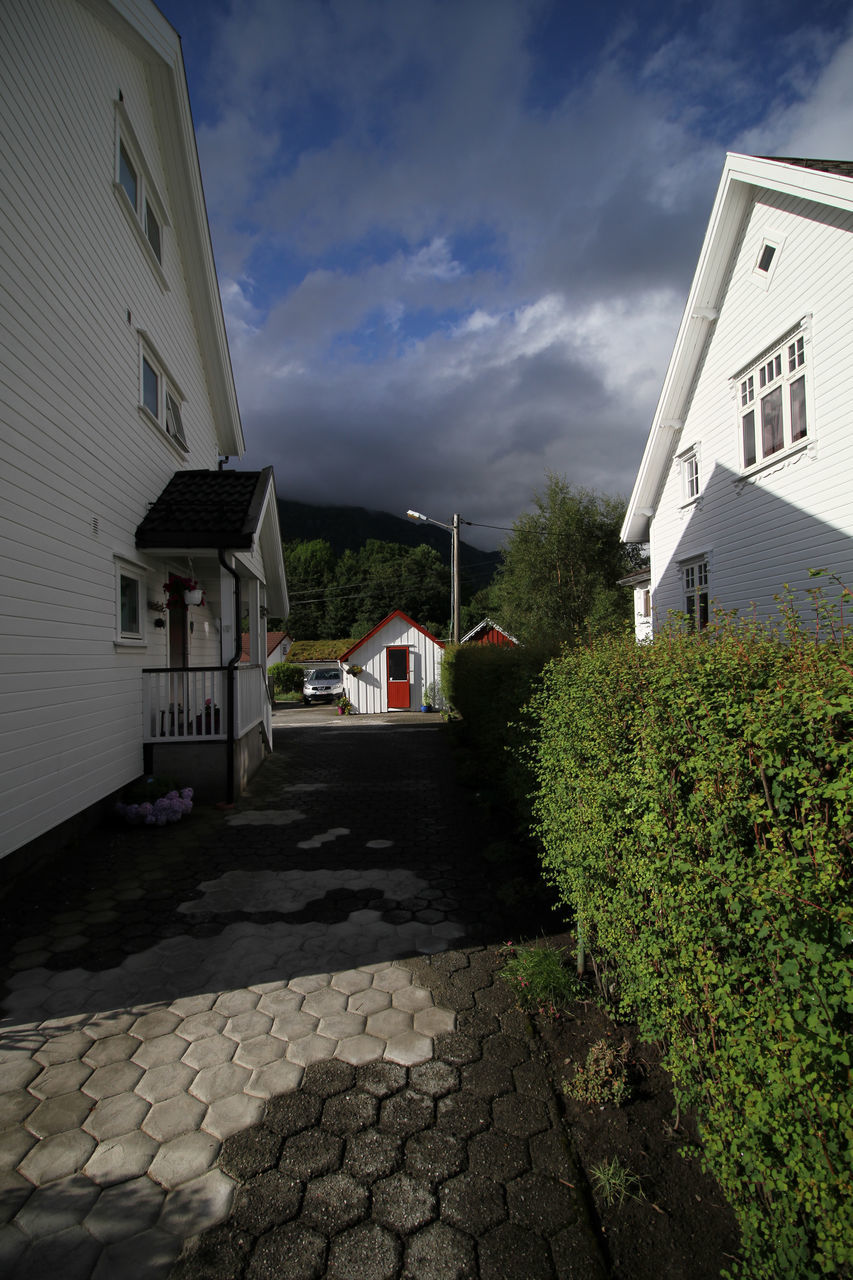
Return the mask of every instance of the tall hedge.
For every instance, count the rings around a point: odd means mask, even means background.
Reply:
[[[536,785],[534,805],[546,876],[576,915],[604,983],[650,1038],[663,1040],[678,1100],[699,1110],[706,1159],[739,1215],[746,1275],[765,1279],[849,1275],[853,1257],[851,1032],[853,1028],[851,853],[853,834],[853,646],[836,632],[817,644],[791,621],[784,639],[754,624],[724,619],[699,636],[673,632],[644,647],[618,640],[568,652],[547,667],[541,691],[532,699],[529,749]]]

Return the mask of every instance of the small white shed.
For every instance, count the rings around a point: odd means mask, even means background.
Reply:
[[[444,643],[398,609],[387,617],[341,656],[345,693],[357,714],[371,714],[399,710],[416,710],[420,708],[425,690],[433,683],[438,688]]]

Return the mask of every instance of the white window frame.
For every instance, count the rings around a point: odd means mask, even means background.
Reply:
[[[741,475],[750,475],[808,447],[815,439],[811,383],[811,338],[809,316],[793,326],[734,375],[731,381],[736,410],[738,446]],[[797,410],[805,415],[805,431],[794,440],[793,433]],[[776,448],[765,447],[774,440],[765,440],[765,427],[773,431],[774,417],[778,417],[777,430],[774,435],[780,442]]]
[[[183,425],[183,408],[185,398],[174,378],[152,344],[150,338],[145,331],[139,329],[139,412],[149,424],[157,428],[182,455],[189,452]],[[146,366],[156,377],[156,410],[146,402]]]
[[[763,234],[754,262],[752,270],[752,280],[756,285],[765,290],[769,288],[781,257],[785,242],[785,235],[768,227]],[[767,268],[762,268],[761,263],[768,250],[772,250],[772,256]]]
[[[118,200],[163,290],[168,291],[169,287],[163,264],[166,241],[165,230],[169,223],[164,204],[144,159],[142,151],[122,102],[116,101],[114,189]],[[134,201],[122,181],[122,149],[135,171],[136,189]],[[158,233],[156,237],[151,234],[149,223],[149,211],[157,225]]]
[[[710,557],[706,554],[701,554],[682,561],[679,565],[685,606],[684,611],[688,621],[688,625],[691,630],[704,630],[710,623]]]
[[[682,505],[690,505],[696,502],[701,496],[701,479],[699,446],[694,445],[678,455],[678,461],[681,475]]]
[[[147,604],[147,570],[142,566],[116,556],[114,561],[115,569],[115,600],[116,610],[115,645],[125,647],[145,647],[147,643],[146,614]],[[122,590],[124,581],[135,584],[138,628],[133,630],[123,627]]]

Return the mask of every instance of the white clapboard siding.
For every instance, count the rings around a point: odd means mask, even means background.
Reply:
[[[388,646],[406,646],[409,650],[410,686],[410,710],[420,709],[424,688],[434,681],[438,684],[443,653],[442,646],[412,623],[405,615],[393,615],[380,628],[361,642],[345,661],[344,666],[360,665],[364,670],[357,676],[344,673],[344,689],[357,714],[374,714],[388,711],[386,650]]]
[[[661,625],[669,611],[685,609],[679,563],[692,555],[709,557],[711,597],[722,607],[747,612],[754,602],[761,617],[775,613],[774,597],[787,584],[798,591],[811,585],[808,568],[826,567],[853,584],[853,503],[849,500],[853,478],[853,309],[850,305],[850,282],[853,277],[853,219],[844,211],[769,192],[760,192],[752,210],[734,260],[730,280],[675,453],[695,446],[699,451],[702,498],[695,504],[683,503],[678,457],[669,468],[651,527],[652,581],[656,627]],[[745,481],[740,478],[738,409],[731,378],[804,316],[812,317],[807,351],[812,391],[809,430],[813,445],[765,467]],[[759,286],[752,271],[765,235],[785,239],[769,289]]]
[[[188,286],[190,268],[178,242],[167,156],[179,154],[172,140],[161,137],[152,104],[151,51],[101,21],[93,9],[75,0],[3,0],[0,10],[0,276],[0,443],[3,459],[0,492],[0,855],[11,851],[122,786],[142,769],[141,668],[165,664],[168,629],[154,627],[156,614],[145,611],[145,644],[133,647],[116,645],[116,556],[147,570],[147,599],[162,601],[163,566],[135,552],[134,529],[177,469],[215,467],[219,449],[212,396]],[[162,230],[164,288],[114,188],[118,91],[169,222]],[[189,453],[180,450],[139,411],[139,331],[144,331],[184,398],[182,415]],[[192,610],[191,661],[206,665],[220,662],[219,639],[211,607]],[[162,39],[163,24],[151,6],[138,4],[139,14],[148,13],[151,39]],[[208,576],[215,587],[220,573],[215,563]]]

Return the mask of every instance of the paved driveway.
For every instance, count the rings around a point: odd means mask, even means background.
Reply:
[[[556,1103],[523,1022],[495,975],[493,895],[478,858],[478,816],[454,785],[451,760],[437,717],[338,718],[326,708],[277,713],[276,748],[245,801],[233,811],[199,810],[175,828],[103,831],[6,900],[5,999],[0,1041],[0,1271],[4,1276],[158,1280],[166,1276],[234,1276],[495,1277],[599,1274],[597,1256],[573,1182]]]

